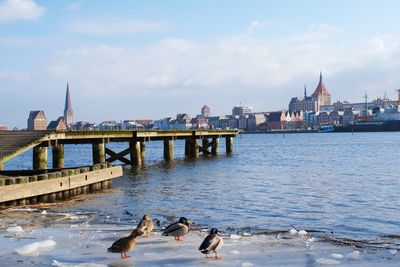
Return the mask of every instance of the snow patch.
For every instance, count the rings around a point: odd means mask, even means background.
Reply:
[[[19,248],[15,249],[15,252],[20,255],[27,255],[32,254],[41,250],[49,250],[53,249],[56,245],[56,242],[50,239],[44,241],[36,242],[23,246]]]

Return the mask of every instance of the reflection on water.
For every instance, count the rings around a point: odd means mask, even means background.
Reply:
[[[133,218],[126,215],[125,210],[139,218],[146,212],[157,218],[172,218],[184,215],[201,225],[241,228],[245,227],[275,229],[288,229],[292,223],[302,229],[320,230],[346,237],[367,238],[392,234],[396,234],[400,225],[400,181],[397,168],[398,164],[397,148],[400,141],[400,135],[396,133],[375,133],[339,134],[299,134],[275,135],[244,135],[242,139],[235,138],[234,154],[230,156],[223,155],[224,147],[221,147],[218,159],[201,157],[197,160],[184,160],[184,144],[180,140],[175,143],[175,161],[164,162],[162,158],[163,142],[150,142],[146,147],[146,164],[140,168],[132,169],[126,165],[124,177],[114,180],[112,190],[123,194],[105,194],[70,208],[77,210],[99,210],[117,220],[128,221]],[[84,145],[66,147],[66,162],[68,166],[91,164],[91,147]],[[30,156],[26,155],[8,164],[8,168],[26,166],[30,167]],[[112,149],[117,151],[125,149],[125,144],[109,144]]]

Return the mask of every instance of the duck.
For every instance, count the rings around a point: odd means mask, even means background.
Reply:
[[[126,254],[130,251],[134,249],[136,245],[136,241],[135,238],[140,235],[139,234],[137,230],[135,228],[129,236],[121,238],[114,242],[107,250],[108,252],[115,253],[119,253],[121,254],[121,258],[124,259],[130,258],[131,257]]]
[[[144,237],[148,237],[148,234],[153,230],[154,226],[153,222],[150,216],[146,214],[145,214],[140,222],[137,227],[137,232],[139,235],[143,235]]]
[[[166,228],[162,234],[164,236],[174,236],[175,240],[178,241],[183,241],[183,239],[181,237],[187,234],[190,230],[192,222],[186,218],[185,217],[181,217],[178,222],[171,224]]]
[[[212,252],[215,253],[215,258],[217,259],[221,259],[217,252],[223,245],[223,240],[220,233],[217,228],[212,228],[201,244],[199,248],[201,252],[201,253],[206,254],[206,258],[213,258],[208,256],[208,254]]]

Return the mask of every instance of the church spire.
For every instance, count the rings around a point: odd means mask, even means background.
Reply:
[[[67,126],[71,124],[73,124],[73,113],[71,100],[70,95],[69,87],[69,83],[67,81],[67,86],[65,102],[64,115],[64,121]]]
[[[320,71],[320,82],[322,82],[322,71]]]
[[[304,98],[308,97],[307,96],[307,93],[306,84],[304,86]]]

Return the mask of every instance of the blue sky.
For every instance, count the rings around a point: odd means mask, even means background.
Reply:
[[[285,110],[291,97],[301,95],[305,83],[310,94],[316,88],[320,70],[324,76],[324,81],[334,100],[362,101],[365,92],[372,98],[381,97],[385,94],[395,99],[395,89],[400,88],[398,70],[400,66],[400,21],[396,13],[400,8],[400,1],[321,1],[254,1],[215,0],[211,1],[64,1],[0,0],[0,123],[11,126],[26,127],[26,120],[30,110],[43,109],[50,121],[62,114],[66,85],[69,81],[76,120],[94,121],[150,118],[154,119],[186,112],[193,116],[199,113],[201,106],[207,103],[212,109],[212,114],[230,114],[232,106],[241,104],[253,106],[256,111]]]

